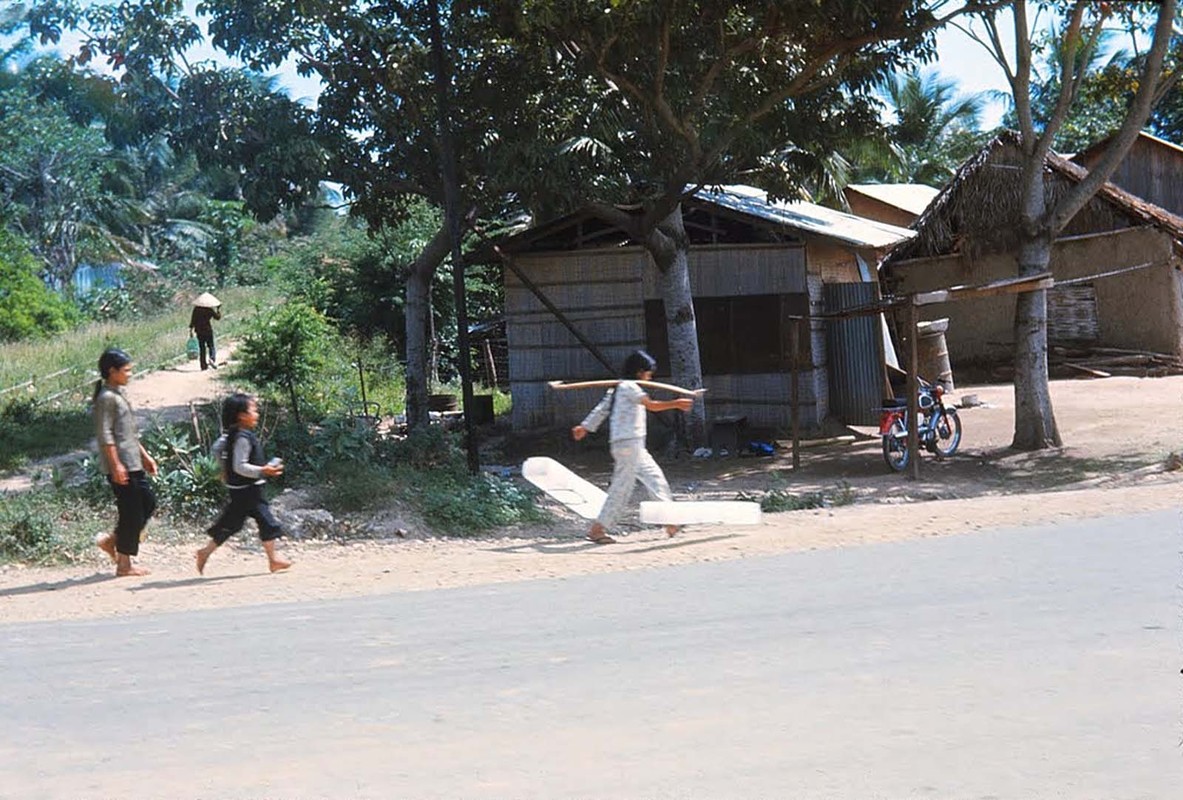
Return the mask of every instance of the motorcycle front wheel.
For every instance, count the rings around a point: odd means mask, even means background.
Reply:
[[[882,447],[885,461],[891,469],[897,472],[902,472],[907,468],[909,457],[907,445],[907,431],[902,421],[897,420],[892,425],[888,433],[883,436]]]
[[[941,457],[951,456],[957,451],[962,437],[962,425],[955,408],[946,408],[942,416],[936,421],[935,432],[935,445],[937,453]]]

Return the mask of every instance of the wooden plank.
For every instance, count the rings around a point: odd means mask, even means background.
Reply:
[[[1104,378],[1111,377],[1111,373],[1095,369],[1079,364],[1068,362],[1064,362],[1064,365],[1069,368],[1085,374],[1091,377]]]

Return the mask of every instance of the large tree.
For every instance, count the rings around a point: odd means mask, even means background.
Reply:
[[[1097,3],[1085,1],[1028,4],[1025,0],[1017,0],[1007,9],[982,15],[983,31],[974,34],[1004,71],[1012,93],[1022,156],[1020,174],[1022,204],[1018,272],[1021,277],[1047,272],[1055,238],[1116,170],[1147,120],[1155,103],[1179,80],[1180,40],[1174,29],[1179,22],[1176,0],[1142,4]],[[1148,18],[1153,20],[1152,40],[1138,79],[1138,87],[1127,105],[1124,118],[1089,175],[1066,192],[1050,197],[1044,178],[1046,156],[1080,96],[1081,88],[1096,61],[1095,55],[1107,24],[1120,23],[1128,27],[1146,25]],[[1062,445],[1052,406],[1048,378],[1047,309],[1046,290],[1018,294],[1015,319],[1015,430],[1012,446],[1025,451]],[[1037,115],[1034,80],[1036,42],[1047,32],[1056,38],[1059,57],[1058,91],[1044,118]],[[1013,52],[1005,43],[1002,28],[1008,17],[1013,33]]]
[[[470,232],[480,216],[501,213],[513,189],[509,178],[524,167],[508,155],[549,123],[546,117],[530,114],[531,102],[545,102],[540,88],[530,88],[538,79],[536,53],[508,48],[479,2],[447,3],[441,22],[441,37],[447,51],[448,128],[455,143],[455,177],[459,190],[453,204],[446,204],[441,155],[440,96],[435,80],[441,66],[432,54],[430,5],[425,2],[383,3],[331,0],[204,0],[197,8],[209,16],[213,43],[257,69],[271,68],[292,57],[303,72],[317,74],[323,83],[318,110],[319,129],[338,143],[329,163],[329,176],[344,184],[352,201],[352,211],[365,218],[374,232],[400,222],[424,200],[445,211],[439,227],[406,271],[407,420],[411,427],[427,424],[431,350],[431,279],[450,252],[449,231]]]
[[[880,125],[873,87],[887,75],[934,52],[929,33],[945,21],[939,14],[945,5],[908,0],[786,0],[736,4],[687,0],[513,0],[496,4],[518,41],[545,42],[554,52],[557,66],[597,84],[599,96],[576,117],[555,122],[570,124],[564,153],[597,154],[596,164],[605,176],[586,198],[598,216],[620,228],[648,251],[660,276],[674,381],[687,387],[703,386],[688,268],[688,238],[682,222],[681,199],[703,186],[740,182],[754,183],[780,197],[795,196],[806,178],[818,172],[823,159],[857,134]],[[691,439],[702,439],[704,412],[700,403],[690,419]],[[564,158],[555,158],[546,169],[572,173]],[[972,1],[949,12],[952,16],[985,5]]]

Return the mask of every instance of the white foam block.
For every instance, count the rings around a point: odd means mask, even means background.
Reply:
[[[640,521],[650,524],[673,525],[698,524],[723,524],[746,525],[760,524],[762,519],[761,509],[758,502],[746,501],[676,501],[672,502],[644,501],[640,504]]]
[[[606,498],[605,492],[555,460],[547,457],[531,457],[524,461],[522,467],[522,475],[528,481],[581,517],[590,520],[596,519]]]

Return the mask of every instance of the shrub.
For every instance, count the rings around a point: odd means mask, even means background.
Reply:
[[[22,242],[5,230],[0,229],[0,341],[13,341],[44,336],[66,330],[78,321],[78,314],[74,307],[46,285],[39,276],[39,266]]]
[[[767,513],[776,513],[807,509],[836,507],[853,504],[857,498],[854,491],[847,483],[841,482],[831,492],[823,491],[795,494],[783,488],[770,490],[760,495],[753,496],[743,493],[737,496],[738,500],[756,501],[760,503],[761,510]]]
[[[25,563],[47,563],[73,560],[88,547],[92,533],[103,529],[103,523],[87,513],[85,504],[79,504],[77,496],[73,493],[44,489],[6,495],[0,506],[0,561],[17,561]]]
[[[324,316],[303,302],[292,301],[277,308],[259,318],[245,336],[237,352],[240,363],[236,375],[267,391],[283,393],[297,422],[301,422],[300,401],[315,401],[314,378],[326,366],[334,341],[333,330]]]
[[[437,470],[425,473],[404,468],[397,471],[396,476],[408,501],[421,512],[426,522],[436,528],[454,534],[473,533],[522,522],[541,521],[547,516],[536,506],[534,494],[509,480],[484,473],[472,475],[462,471]]]

